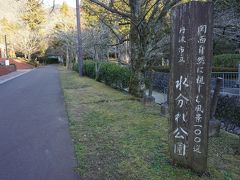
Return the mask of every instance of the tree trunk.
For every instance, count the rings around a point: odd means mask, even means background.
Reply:
[[[117,50],[117,44],[114,49],[115,51],[114,52],[114,56],[116,60],[118,59]]]
[[[129,57],[130,59],[129,54],[129,45],[128,44],[130,43],[126,42],[124,43],[125,51],[125,61],[128,65],[129,61]]]
[[[97,80],[98,82],[99,77],[100,63],[97,62],[99,61],[95,61],[95,80]]]
[[[78,62],[78,57],[76,52],[75,57],[75,64],[79,63]]]
[[[79,0],[76,0],[76,8],[77,24],[77,39],[78,39],[77,43],[78,41],[77,46],[78,60],[79,72],[79,76],[82,77],[83,75],[83,57],[82,42],[81,28],[81,24],[80,20],[81,22],[80,13],[80,5]]]
[[[130,80],[129,88],[129,92],[133,95],[139,97],[143,97],[144,93],[144,89],[142,87],[144,81],[144,77],[142,72],[144,65],[144,57],[143,40],[139,32],[141,28],[138,24],[140,18],[141,20],[141,2],[138,1],[140,0],[132,0],[131,2],[130,0],[131,14],[132,18],[131,16],[130,38],[130,52],[131,66],[132,74]]]
[[[142,74],[140,70],[136,70],[136,68],[132,73],[130,80],[129,87],[129,93],[137,97],[143,97],[143,92],[144,92],[142,88],[141,89],[141,84],[142,78],[143,80]]]
[[[70,65],[69,54],[68,45],[66,48],[66,66],[68,70],[70,69]]]
[[[110,60],[109,49],[108,47],[107,49],[107,60],[109,61]]]
[[[99,63],[98,65],[99,60],[99,56],[98,52],[97,45],[94,45],[94,52],[95,66],[95,79],[98,80],[99,74]]]
[[[139,97],[143,97],[143,94],[144,90],[142,86],[144,85],[144,76],[142,71],[144,66],[144,55],[142,51],[141,53],[141,49],[139,44],[141,43],[139,39],[140,38],[136,38],[137,35],[134,33],[134,29],[130,31],[132,32],[130,36],[131,46],[131,56],[130,54],[131,60],[131,66],[132,74],[130,79],[129,92],[133,95]]]
[[[149,91],[148,96],[152,96],[153,88],[153,75],[154,75],[152,71],[150,69],[150,73],[149,84]]]
[[[29,53],[28,56],[28,61],[31,61],[31,53]]]
[[[70,53],[71,51],[70,58],[71,56],[70,61],[70,69],[73,69],[74,61],[75,56],[74,53],[73,49],[71,49]],[[73,47],[73,45],[70,46]]]

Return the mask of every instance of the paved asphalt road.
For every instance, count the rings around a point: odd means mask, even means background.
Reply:
[[[68,124],[64,107],[63,95],[61,91],[57,68],[56,66],[49,66],[37,69],[32,71],[17,78],[0,85],[0,180],[75,180],[80,178],[73,172],[75,166],[76,166],[73,153],[73,147],[68,128]]]

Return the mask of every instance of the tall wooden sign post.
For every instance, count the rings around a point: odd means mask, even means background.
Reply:
[[[212,14],[213,6],[211,2],[205,2],[193,1],[188,3],[182,4],[175,7],[172,12],[172,23],[171,46],[171,75],[169,91],[170,129],[169,135],[170,145],[170,152],[174,163],[183,166],[191,168],[198,173],[202,173],[206,171],[207,167],[208,135],[208,127],[210,115],[210,82],[211,70],[212,48],[212,28],[213,30]]]

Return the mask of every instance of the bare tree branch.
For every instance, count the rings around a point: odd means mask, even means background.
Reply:
[[[113,5],[111,6],[107,5],[104,3],[100,2],[97,0],[89,0],[89,1],[98,5],[110,12],[114,14],[116,14],[122,16],[124,18],[131,18],[131,14],[124,12],[122,12],[116,9]],[[109,3],[112,4],[114,3]],[[111,2],[113,2],[112,0]]]

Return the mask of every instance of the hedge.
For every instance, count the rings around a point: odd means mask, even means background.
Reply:
[[[89,77],[93,79],[96,79],[96,74],[95,65],[96,65],[94,61],[89,60],[85,60],[84,63],[83,72],[84,70],[84,75]]]
[[[240,97],[238,96],[231,96],[225,95],[227,96],[220,96],[217,104],[216,115],[215,113],[217,119],[223,120],[228,124],[234,124],[238,126],[240,126]]]
[[[240,63],[240,54],[220,54],[222,55],[218,55],[214,56],[213,65],[215,67],[222,67],[237,68]]]
[[[213,67],[212,70],[212,72],[238,72],[238,68],[223,67]]]
[[[84,68],[83,66],[84,75],[97,80],[97,81],[104,82],[105,84],[115,88],[122,89],[126,88],[129,86],[129,82],[131,74],[131,72],[129,68],[127,67],[121,66],[117,64],[108,62],[100,62],[96,63],[95,61],[89,60],[84,60]],[[78,71],[78,65],[76,64],[73,66],[73,70]],[[96,66],[100,67],[98,73],[96,73]]]
[[[156,66],[152,68],[154,71],[158,72],[162,72],[169,73],[170,71],[170,67],[168,66]]]

